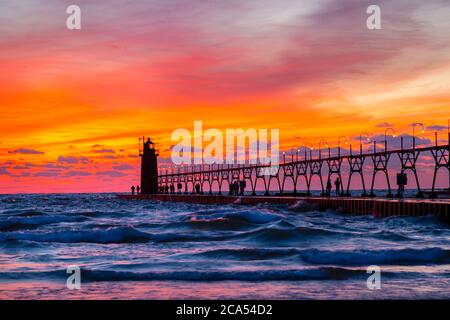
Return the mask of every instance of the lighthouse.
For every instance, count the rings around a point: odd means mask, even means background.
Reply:
[[[141,194],[153,194],[157,193],[158,189],[158,169],[157,162],[158,150],[156,150],[153,142],[148,137],[146,141],[144,136],[142,139],[142,148],[139,153],[141,160]]]

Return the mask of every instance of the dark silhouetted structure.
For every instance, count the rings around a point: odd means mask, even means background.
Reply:
[[[329,196],[331,195],[331,191],[332,187],[331,179],[329,178],[328,177],[326,188],[326,195]]]
[[[405,188],[405,187],[407,184],[407,177],[406,173],[402,172],[398,173],[397,174],[397,181],[398,189],[397,196],[398,198],[402,198],[404,194]]]
[[[239,191],[239,185],[234,181],[242,179],[246,181],[252,196],[256,196],[256,189],[259,184],[264,186],[265,195],[270,195],[271,187],[277,187],[280,194],[291,191],[298,195],[303,183],[305,194],[311,196],[312,179],[316,176],[319,180],[322,195],[331,195],[332,187],[331,175],[337,175],[336,192],[337,196],[351,196],[350,190],[352,178],[355,174],[361,176],[362,192],[361,197],[375,197],[375,179],[377,175],[383,175],[385,184],[379,187],[388,191],[386,197],[393,198],[389,173],[395,166],[399,167],[401,173],[412,172],[411,178],[415,183],[417,192],[416,196],[421,198],[428,194],[431,199],[441,195],[447,195],[448,191],[436,191],[436,183],[440,169],[447,169],[450,173],[450,127],[449,125],[448,143],[440,145],[437,134],[435,132],[435,145],[416,147],[414,141],[411,148],[403,148],[403,135],[399,138],[400,148],[394,149],[388,148],[388,140],[384,139],[384,148],[380,149],[380,141],[372,140],[372,147],[363,152],[363,143],[359,142],[359,152],[354,152],[351,143],[346,153],[342,155],[340,146],[336,155],[332,155],[329,147],[328,157],[322,157],[320,148],[318,155],[314,156],[313,149],[304,147],[304,156],[297,150],[297,156],[290,162],[283,162],[271,168],[272,164],[261,163],[253,164],[219,164],[187,166],[181,166],[170,171],[166,169],[160,169],[157,180],[160,192],[164,192],[167,186],[174,183],[181,183],[186,194],[196,192],[196,184],[200,184],[202,193],[206,191],[212,194],[213,185],[217,185],[219,195],[228,188],[228,195],[237,195]],[[433,182],[429,191],[423,192],[421,186],[416,165],[420,156],[428,153],[427,159],[422,156],[423,160],[433,161],[434,167]],[[370,188],[366,188],[365,175],[372,175]],[[323,181],[324,169],[328,171],[326,190]],[[399,163],[392,161],[391,157],[398,157]],[[346,191],[343,184],[345,177],[347,185]],[[344,163],[347,167],[347,172],[342,170]],[[267,175],[267,168],[273,169]],[[349,172],[347,176],[341,174]],[[286,184],[290,180],[292,184]]]
[[[339,178],[340,177],[337,177],[334,183],[335,185],[336,191],[336,195],[339,196],[340,196],[340,192],[341,182]]]
[[[144,136],[142,139],[143,147],[140,151],[141,161],[141,183],[140,181],[141,189],[141,194],[154,194],[158,192],[158,169],[157,162],[158,150],[156,150],[153,142],[148,137],[146,141]]]

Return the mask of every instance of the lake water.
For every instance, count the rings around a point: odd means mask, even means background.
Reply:
[[[432,216],[377,218],[370,216],[353,216],[332,211],[320,212],[300,204],[292,207],[268,205],[245,206],[239,205],[203,205],[122,200],[111,194],[55,194],[51,195],[0,195],[0,298],[29,299],[260,299],[333,299],[450,298],[450,227]],[[81,290],[70,290],[66,287],[67,267],[72,265],[79,266],[81,271]],[[366,283],[368,277],[367,266],[375,265],[381,267],[381,290],[368,290]]]

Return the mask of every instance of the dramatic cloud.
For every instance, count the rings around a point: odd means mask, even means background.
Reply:
[[[112,149],[95,149],[93,150],[92,151],[92,152],[97,153],[114,153],[116,152]]]
[[[44,154],[44,152],[38,151],[33,149],[21,148],[20,149],[12,150],[13,151],[8,151],[8,153],[13,154],[31,154],[35,155],[40,154]]]
[[[381,128],[385,128],[394,127],[394,125],[390,123],[386,122],[383,122],[378,124],[377,123],[376,127]]]
[[[403,147],[406,148],[412,148],[413,144],[413,135],[403,134],[402,135],[394,137],[390,136],[392,135],[387,135],[386,138],[388,145],[389,149],[396,148],[400,148],[402,139],[403,139]],[[431,144],[431,139],[419,137],[415,137],[415,140],[416,146],[425,146]],[[385,135],[377,135],[372,137],[372,140],[377,142],[377,145],[384,146]]]
[[[100,176],[117,177],[123,177],[127,176],[127,174],[117,171],[100,171],[96,173],[96,174]]]
[[[87,176],[91,175],[91,173],[84,171],[69,171],[64,174],[67,177],[74,177]]]
[[[129,170],[136,169],[136,167],[128,164],[121,164],[123,165],[118,165],[111,167],[115,170],[119,170],[120,172],[120,170],[124,171]]]
[[[80,163],[85,164],[89,162],[89,160],[88,158],[83,156],[79,157],[73,156],[59,156],[57,160],[58,162],[63,163],[72,164],[76,164]]]
[[[113,159],[117,159],[120,157],[113,155],[106,155],[101,158],[106,159],[111,159],[109,160]]]
[[[360,133],[367,132],[376,137],[381,148],[385,128],[393,127],[398,135],[412,132],[410,123],[419,121],[428,126],[424,135],[418,135],[418,146],[434,140],[432,131],[439,130],[439,139],[444,139],[450,99],[450,45],[448,41],[450,8],[448,0],[378,0],[382,12],[382,30],[367,30],[366,23],[368,2],[357,0],[229,0],[225,1],[163,0],[134,1],[112,0],[105,2],[82,0],[77,2],[82,11],[82,30],[71,32],[64,27],[67,3],[59,0],[7,1],[0,11],[0,101],[1,135],[0,162],[14,160],[14,165],[30,169],[3,168],[0,186],[13,185],[17,190],[40,191],[51,185],[34,178],[34,174],[44,169],[50,170],[48,181],[64,185],[67,190],[82,190],[94,186],[96,191],[129,186],[139,173],[137,136],[149,135],[156,139],[162,158],[170,159],[171,132],[178,128],[192,128],[193,120],[203,120],[205,127],[216,128],[224,132],[227,128],[280,128],[282,150],[295,149],[306,144],[313,145],[316,152],[320,139],[327,140],[335,153],[338,137],[345,136],[357,146]],[[389,139],[389,148],[399,145],[399,140]],[[24,158],[32,160],[34,166],[23,164]],[[405,134],[405,147],[412,140]]]
[[[17,170],[25,170],[30,169],[30,167],[26,166],[13,166],[12,169]]]
[[[33,176],[38,177],[56,177],[61,176],[61,172],[57,170],[48,170],[46,171],[41,171],[33,174]]]
[[[47,163],[43,165],[42,166],[42,167],[50,169],[60,170],[69,168],[67,167],[62,165],[58,165],[54,163]]]
[[[448,130],[448,127],[447,126],[437,125],[433,125],[431,126],[427,126],[426,129],[428,130],[437,131]]]
[[[95,144],[90,147],[92,148],[91,152],[96,153],[115,153],[115,150],[109,148],[105,148],[105,145]]]

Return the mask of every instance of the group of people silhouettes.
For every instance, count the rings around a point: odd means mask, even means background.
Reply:
[[[230,190],[229,195],[243,195],[246,187],[246,180],[236,180],[230,184]],[[173,184],[167,184],[158,188],[159,193],[174,194],[177,188],[177,193],[182,193],[183,184],[179,181],[176,186]],[[202,194],[203,192],[202,187],[200,183],[195,183],[193,192],[197,194]],[[132,195],[136,194],[140,194],[140,185],[135,186],[131,186],[131,191]],[[188,193],[187,186],[185,184],[185,193]]]
[[[169,193],[174,194],[176,189],[177,189],[177,193],[182,193],[182,188],[183,186],[181,182],[176,183],[176,187],[174,184],[167,184],[158,188],[159,193],[164,193],[168,194]]]
[[[175,185],[173,184],[165,185],[160,187],[159,189],[159,193],[174,194],[175,194],[175,189],[176,189],[177,189],[177,193],[180,194],[182,193],[182,189],[183,187],[182,183],[178,182],[175,188]],[[194,186],[194,189],[196,194],[200,194],[203,193],[200,183],[196,183]],[[187,185],[185,185],[185,193],[187,193]]]
[[[237,196],[238,195],[244,195],[244,191],[246,186],[246,181],[244,180],[236,180],[230,184],[230,190],[229,194]]]
[[[341,194],[341,181],[339,177],[337,177],[334,183],[335,187],[336,196],[340,196]],[[329,196],[331,195],[332,185],[331,178],[328,178],[326,188],[326,195]]]
[[[229,186],[229,195],[237,196],[239,195],[243,196],[246,186],[246,180],[236,180],[231,182]],[[175,194],[175,189],[177,189],[177,193],[180,194],[182,193],[183,185],[180,181],[176,185],[172,184],[168,184],[158,187],[158,192],[168,194]],[[405,173],[401,172],[402,173],[397,174],[397,183],[399,186],[397,196],[398,197],[402,198],[405,190],[405,186],[407,183],[407,177]],[[344,191],[342,185],[340,177],[337,177],[334,182],[335,188],[335,192],[336,196],[340,196],[344,195]],[[332,186],[332,182],[330,176],[327,180],[325,193],[324,196],[331,196]],[[203,194],[203,189],[200,183],[195,183],[193,193],[199,194]],[[141,190],[139,185],[131,185],[131,191],[132,195],[139,194]],[[186,183],[184,186],[185,188],[184,193],[188,194],[188,186]]]
[[[131,187],[132,196],[133,195],[135,194],[135,190],[138,195],[140,192],[140,186],[138,185],[135,187],[133,184]]]
[[[246,187],[246,180],[236,180],[230,183],[229,191],[229,195],[243,195]],[[175,194],[175,184],[166,185],[159,187],[159,193],[170,193]],[[341,181],[338,176],[334,182],[336,195],[339,196],[341,195]],[[331,196],[332,184],[331,178],[328,178],[326,186],[326,195]],[[199,182],[194,185],[194,190],[197,195],[203,193],[202,187]],[[136,194],[140,194],[140,187],[138,184],[135,188],[134,184],[131,188],[132,195]],[[182,183],[178,182],[177,185],[177,193],[182,193]],[[187,184],[185,187],[185,193],[187,193]]]

